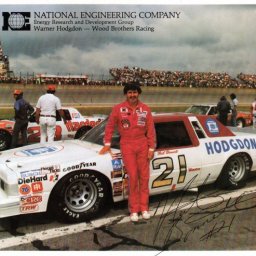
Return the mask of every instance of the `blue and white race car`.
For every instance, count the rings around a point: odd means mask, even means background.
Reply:
[[[98,155],[102,146],[106,119],[80,139],[55,142],[51,144],[35,144],[15,149],[5,151],[0,153],[0,217],[4,217],[49,211],[53,211],[56,216],[68,222],[79,222],[89,220],[97,215],[101,209],[109,207],[109,200],[116,202],[127,199],[128,183],[128,178],[120,153],[118,132],[113,135],[112,154]],[[154,157],[150,164],[150,177],[149,186],[151,195],[192,188],[196,188],[205,184],[216,183],[223,188],[239,188],[245,185],[249,173],[256,170],[256,134],[233,132],[213,118],[204,115],[184,114],[155,114],[154,119],[157,137],[157,146]]]

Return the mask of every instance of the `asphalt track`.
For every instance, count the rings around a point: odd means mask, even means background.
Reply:
[[[167,105],[174,104],[172,105],[203,103],[217,103],[222,95],[224,95],[229,99],[230,93],[235,93],[239,101],[239,105],[248,107],[249,111],[249,106],[256,96],[254,89],[213,88],[181,88],[159,87],[142,87],[142,91],[141,100],[151,106],[156,105]],[[57,86],[56,94],[61,100],[63,105],[66,106],[74,105],[81,106],[92,105],[99,106],[109,106],[118,103],[124,99],[122,91],[122,87],[116,86],[66,86]],[[0,107],[11,107],[13,104],[13,97],[12,93],[15,88],[23,89],[24,93],[24,98],[28,100],[31,104],[35,105],[39,97],[46,92],[46,86],[40,85],[8,85],[0,84]]]

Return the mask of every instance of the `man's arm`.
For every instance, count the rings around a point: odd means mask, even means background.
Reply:
[[[41,108],[36,108],[36,114],[35,115],[36,123],[39,124],[39,119],[41,110],[39,109]]]
[[[64,113],[63,109],[58,109],[60,110],[57,110],[62,118],[65,124],[66,124],[67,121]]]
[[[117,116],[115,108],[114,107],[110,115],[105,129],[105,133],[104,140],[103,139],[104,144],[103,148],[100,150],[99,154],[104,154],[111,151],[110,149],[111,145],[112,136],[116,125],[117,123]]]

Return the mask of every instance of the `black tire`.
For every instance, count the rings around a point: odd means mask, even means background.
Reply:
[[[52,193],[50,198],[49,205],[50,210],[61,220],[65,222],[73,223],[87,221],[98,215],[103,207],[103,205],[106,210],[108,205],[107,202],[110,197],[110,190],[106,178],[102,175],[93,171],[86,170],[88,171],[81,171],[73,172],[67,175],[61,179]]]
[[[12,137],[11,134],[6,131],[2,130],[0,130],[0,151],[6,150],[10,148],[11,146]]]
[[[251,161],[249,157],[246,154],[238,153],[229,158],[225,164],[219,177],[217,181],[217,183],[221,188],[230,189],[235,189],[240,188],[245,186],[249,172],[251,168]]]
[[[245,121],[241,118],[240,118],[236,120],[236,126],[240,128],[246,127],[245,126]]]
[[[92,127],[88,126],[82,126],[76,133],[74,139],[78,139],[88,132],[88,131],[92,129]]]

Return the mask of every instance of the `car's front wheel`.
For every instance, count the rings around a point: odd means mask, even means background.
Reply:
[[[109,187],[106,178],[102,175],[98,173],[91,171],[79,171],[77,172],[73,172],[62,178],[57,186],[54,190],[50,198],[50,208],[58,217],[66,222],[80,222],[89,220],[97,215],[103,207],[108,208],[106,203],[110,196]]]
[[[217,183],[220,187],[225,188],[234,189],[242,187],[246,185],[246,183],[247,177],[251,167],[251,162],[248,156],[244,154],[239,153],[234,155],[230,158],[228,160],[224,166],[220,175],[217,181]]]

